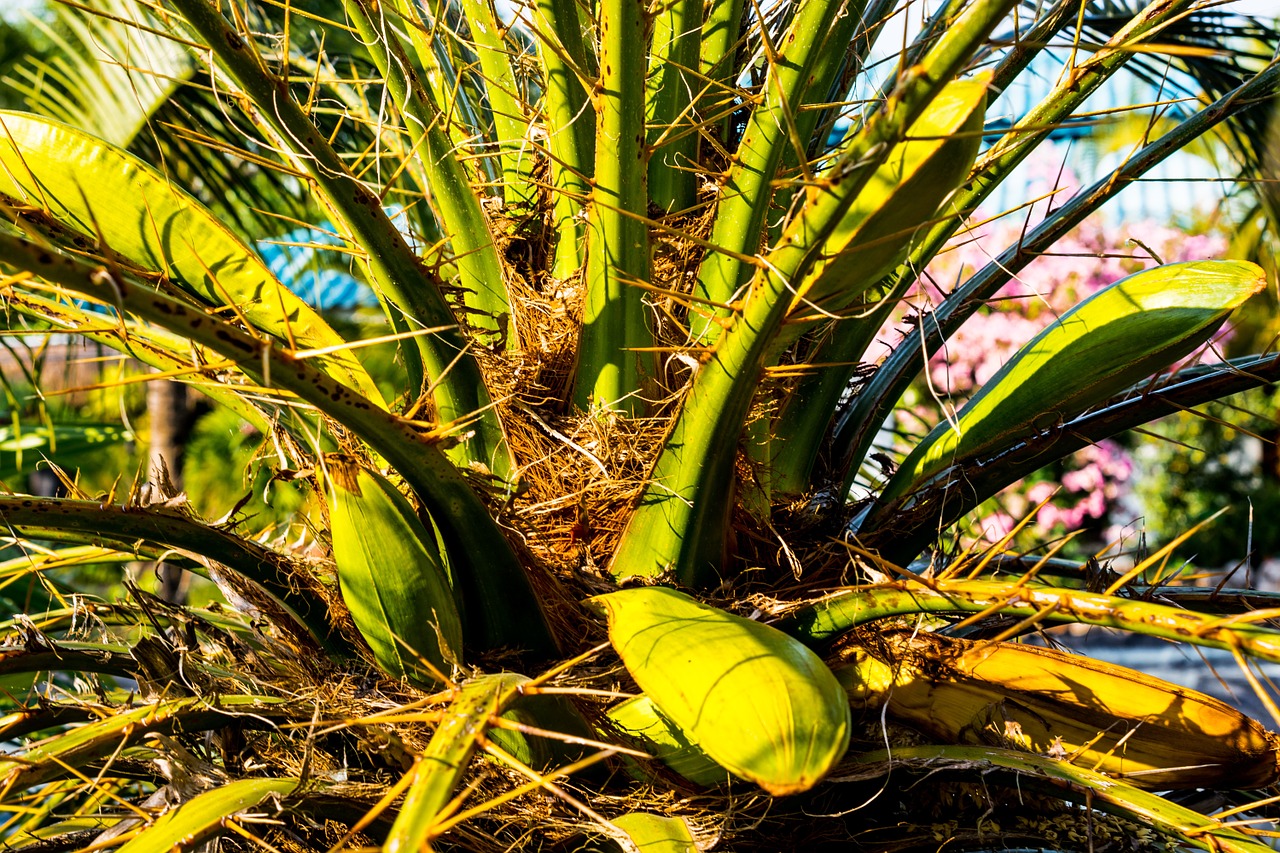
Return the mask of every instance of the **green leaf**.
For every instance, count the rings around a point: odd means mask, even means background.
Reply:
[[[132,433],[118,424],[59,424],[52,427],[34,424],[27,428],[13,427],[0,427],[0,481],[30,474],[41,460],[50,459],[65,468],[72,468],[86,457],[103,448],[134,439]]]
[[[283,796],[293,791],[298,785],[298,779],[272,779],[255,778],[234,781],[203,793],[157,819],[155,823],[118,849],[120,853],[163,853],[191,846],[219,830],[225,820],[240,812],[256,807],[273,794]]]
[[[253,325],[298,350],[339,348],[312,358],[322,370],[379,405],[386,405],[373,379],[345,346],[347,342],[301,299],[278,282],[261,259],[245,245],[218,218],[156,170],[129,153],[74,128],[34,115],[0,111],[0,192],[20,198],[95,242],[100,233],[110,250],[148,270],[166,274],[174,283],[213,305],[228,306]]]
[[[881,496],[886,501],[916,489],[954,464],[995,453],[1035,434],[1040,429],[1075,416],[1178,360],[1209,339],[1233,309],[1266,286],[1265,272],[1257,265],[1242,261],[1207,261],[1171,264],[1136,273],[1100,291],[1070,310],[1026,345],[962,408],[955,423],[940,423],[908,457]]]
[[[441,811],[449,801],[488,726],[490,718],[503,712],[517,696],[520,688],[528,679],[513,673],[483,676],[461,685],[423,753],[410,772],[410,784],[398,816],[384,844],[384,853],[416,853],[425,849]]]
[[[380,669],[396,678],[408,677],[427,684],[439,680],[414,657],[421,654],[439,674],[448,675],[454,664],[461,664],[462,644],[461,622],[450,578],[440,556],[434,532],[424,526],[405,497],[387,479],[347,458],[332,456],[326,460],[329,478],[328,499],[333,550],[342,595],[360,632],[370,646]]]
[[[612,819],[611,823],[626,834],[632,843],[643,853],[694,853],[697,849],[689,827],[683,819],[641,812],[632,812]]]
[[[839,312],[894,268],[905,255],[917,230],[927,223],[945,199],[968,174],[980,147],[989,74],[950,83],[911,126],[906,141],[896,145],[854,201],[823,245],[821,258],[799,288],[791,310],[792,319],[812,313],[805,306],[815,304],[828,312]]]
[[[708,756],[703,749],[689,738],[688,734],[659,713],[650,698],[642,695],[626,701],[610,709],[607,716],[621,734],[635,742],[637,746],[653,755],[674,772],[696,784],[705,787],[717,787],[731,778],[727,771]]]
[[[666,717],[689,734],[715,762],[777,796],[801,792],[816,785],[843,755],[850,737],[850,711],[844,691],[822,660],[796,640],[771,627],[702,604],[681,593],[661,587],[637,587],[589,599],[608,616],[610,639],[635,681]]]

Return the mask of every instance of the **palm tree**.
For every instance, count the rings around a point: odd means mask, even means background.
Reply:
[[[55,499],[0,495],[0,517],[27,550],[0,566],[9,578],[40,578],[25,602],[12,595],[5,740],[21,744],[0,762],[8,842],[35,850],[170,850],[216,839],[225,849],[658,850],[1048,846],[1085,850],[1110,842],[1260,851],[1278,765],[1276,736],[1223,703],[1136,673],[1014,641],[1048,623],[1103,625],[1280,662],[1268,595],[1171,586],[1159,552],[1120,575],[1038,558],[949,550],[948,528],[983,500],[1048,461],[1155,417],[1276,380],[1280,362],[1270,354],[1172,371],[1266,282],[1255,264],[1215,259],[1157,267],[1116,282],[1059,319],[856,501],[848,498],[881,429],[931,351],[1032,259],[1169,154],[1223,125],[1243,129],[1274,93],[1280,66],[1256,50],[1230,50],[1239,25],[1201,0],[1108,3],[948,0],[886,64],[869,60],[896,7],[881,0],[819,0],[773,4],[540,0],[500,11],[491,3],[342,0],[340,8],[200,0],[103,0],[66,17],[63,54],[18,79],[36,113],[0,113],[0,285],[10,329],[79,334],[193,386],[262,434],[276,479],[312,483],[317,505],[301,539],[260,531],[234,507],[217,523],[197,517],[179,496],[124,487]],[[961,231],[988,195],[1110,76],[1159,58],[1214,85],[1120,168],[1072,196],[926,314],[884,362],[863,365],[876,334],[928,262]],[[347,336],[271,274],[253,244],[302,227],[335,229],[339,259],[378,296],[382,328]],[[216,581],[227,603],[182,608],[136,589],[126,601],[86,601],[54,568],[163,559]],[[986,146],[988,104],[1042,51],[1063,49],[1071,65],[1038,105]],[[397,369],[375,379],[365,353],[391,346]],[[59,432],[39,434],[56,460]]]

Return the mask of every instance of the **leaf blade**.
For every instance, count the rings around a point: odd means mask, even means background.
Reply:
[[[807,790],[817,784],[842,756],[850,739],[850,710],[842,688],[821,660],[797,641],[772,628],[702,604],[674,590],[657,587],[637,587],[590,599],[608,616],[610,639],[636,682],[665,716],[690,735],[712,759],[734,773],[779,796]]]

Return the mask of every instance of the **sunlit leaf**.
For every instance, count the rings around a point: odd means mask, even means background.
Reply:
[[[1102,290],[1080,303],[1022,347],[962,409],[955,422],[941,422],[911,453],[881,496],[885,501],[917,487],[951,465],[998,451],[1052,424],[1066,420],[1180,359],[1208,340],[1234,308],[1266,286],[1265,272],[1255,264],[1241,261],[1206,261],[1164,265],[1132,275]]]
[[[596,597],[591,601],[608,615],[610,639],[631,674],[660,712],[691,736],[710,757],[730,771],[777,795],[801,792],[817,784],[843,754],[850,736],[850,713],[845,693],[823,661],[799,642],[773,628],[700,603],[676,591],[659,587],[639,587]]]
[[[298,786],[298,779],[252,778],[233,781],[201,794],[162,816],[148,828],[119,848],[119,853],[164,853],[192,845],[220,829],[225,821],[240,812],[255,808],[272,795],[284,796]]]

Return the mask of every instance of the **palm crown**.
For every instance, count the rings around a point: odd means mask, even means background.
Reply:
[[[126,601],[86,605],[51,580],[13,613],[6,673],[51,673],[46,694],[14,705],[4,731],[25,744],[0,762],[13,842],[35,849],[169,849],[213,838],[247,849],[779,849],[802,838],[904,850],[948,837],[962,848],[1034,840],[1084,847],[1063,828],[1086,819],[1099,837],[1120,838],[1146,820],[1163,838],[1210,849],[1263,849],[1245,820],[1205,817],[1154,790],[1263,788],[1276,782],[1276,738],[1219,701],[1134,673],[1010,641],[1046,622],[1101,624],[1280,661],[1280,636],[1252,613],[1263,595],[1206,598],[1174,586],[1163,604],[1147,598],[1160,555],[1105,580],[1047,558],[1021,577],[993,553],[919,562],[949,526],[1011,482],[1074,449],[1175,410],[1275,380],[1274,355],[1161,374],[1200,347],[1266,279],[1254,263],[1212,259],[1160,266],[1114,283],[1062,316],[907,455],[864,502],[847,499],[879,430],[931,353],[1028,262],[1169,154],[1222,127],[1249,178],[1263,170],[1263,102],[1280,72],[1256,40],[1270,33],[1187,0],[1123,3],[946,1],[887,67],[868,60],[895,6],[880,0],[810,0],[773,4],[540,0],[501,13],[488,1],[344,0],[329,10],[206,0],[104,1],[64,19],[61,56],[19,78],[36,112],[0,114],[0,265],[10,328],[74,332],[194,386],[265,436],[276,478],[311,481],[324,519],[297,549],[260,536],[236,508],[219,524],[198,518],[158,475],[155,495],[0,496],[0,515],[17,537],[56,544],[3,565],[16,578],[67,565],[160,558],[216,580],[229,605],[186,609],[137,591]],[[1001,182],[1108,78],[1126,67],[1160,75],[1162,52],[1201,87],[1196,103],[1120,167],[1058,206],[990,265],[960,283],[874,371],[863,363],[876,335],[918,276]],[[253,243],[302,226],[336,231],[339,257],[378,297],[379,322],[345,334],[272,274]],[[1074,59],[1037,106],[1001,133],[988,129],[987,105],[1041,54],[1064,44]],[[109,434],[52,424],[33,431],[30,460]],[[924,798],[899,793],[901,765],[950,774]],[[374,371],[366,354],[393,346],[395,370]],[[880,815],[858,808],[876,794],[894,803]],[[992,793],[1025,784],[1027,800]]]

